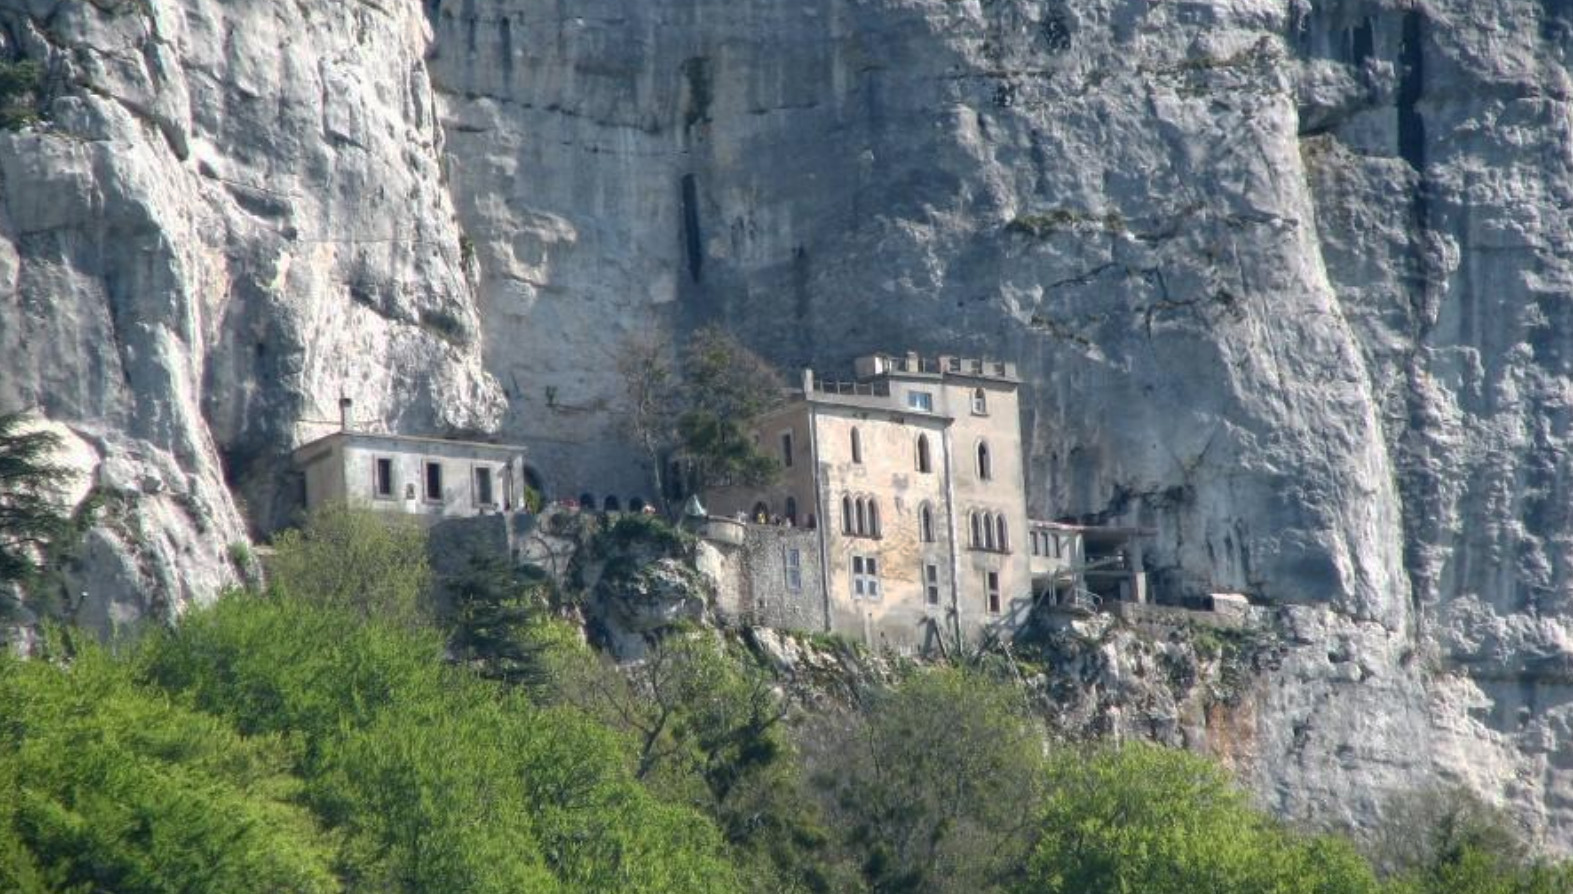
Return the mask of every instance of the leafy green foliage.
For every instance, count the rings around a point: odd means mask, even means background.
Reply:
[[[770,484],[780,473],[779,461],[759,449],[750,433],[750,423],[782,401],[782,382],[771,365],[718,326],[708,326],[694,333],[681,353],[663,340],[637,339],[624,345],[619,371],[625,385],[628,405],[627,431],[645,455],[662,497],[678,489],[663,480],[667,460],[676,457],[686,471],[686,491],[700,492],[712,486]]]
[[[1405,793],[1393,798],[1386,807],[1387,821],[1376,841],[1374,857],[1378,865],[1394,876],[1394,894],[1545,894],[1573,892],[1573,864],[1557,867],[1533,860],[1522,835],[1507,815],[1464,790],[1438,788]]]
[[[1028,718],[1025,704],[1016,689],[980,675],[951,668],[918,673],[899,688],[875,698],[864,714],[820,741],[814,761],[816,778],[830,799],[832,814],[858,855],[869,890],[880,892],[972,891],[994,890],[1018,866],[1028,847],[1028,820],[1036,809],[1043,738]]]
[[[304,801],[346,841],[338,866],[350,890],[441,891],[709,891],[730,890],[731,878],[715,831],[689,810],[661,804],[629,774],[618,738],[577,711],[541,708],[441,661],[442,644],[434,632],[410,631],[379,622],[359,623],[348,611],[280,600],[231,597],[189,619],[153,647],[147,673],[160,685],[251,734],[289,733],[298,746],[296,770],[305,781]]]
[[[1047,765],[1047,796],[1038,815],[1037,841],[1027,865],[1026,876],[1015,890],[1037,894],[1140,891],[1144,894],[1191,894],[1198,891],[1236,894],[1365,894],[1379,890],[1372,871],[1347,843],[1334,839],[1300,839],[1254,808],[1220,768],[1199,756],[1145,745],[1132,745],[1116,750],[1059,754]]]
[[[332,843],[307,812],[293,803],[301,786],[289,773],[286,742],[277,736],[242,737],[219,719],[174,705],[160,694],[133,684],[127,663],[88,647],[66,668],[40,661],[0,661],[0,891],[112,890],[124,894],[185,891],[272,892],[325,892],[339,890],[331,871]]]
[[[782,399],[782,384],[771,366],[719,327],[711,326],[699,330],[690,339],[683,357],[683,379],[687,397],[686,409],[678,419],[678,431],[683,453],[691,472],[695,492],[711,486],[740,485],[759,486],[769,483],[780,474],[780,461],[758,449],[748,427],[754,419],[778,405]]]
[[[550,586],[543,580],[524,580],[499,556],[488,554],[474,557],[464,572],[445,583],[451,602],[452,646],[455,656],[475,667],[481,675],[507,684],[539,690],[550,683],[550,674],[545,653],[550,641],[540,635],[540,628],[545,622]]]
[[[272,541],[273,555],[266,565],[271,588],[280,594],[346,610],[362,620],[376,618],[411,627],[424,623],[431,617],[429,602],[432,577],[426,558],[426,534],[413,519],[330,503],[309,515],[298,529],[285,530]]]
[[[22,413],[0,414],[0,581],[27,581],[43,570],[50,548],[69,535],[73,528],[71,508],[63,505],[57,491],[69,478],[69,471],[52,460],[61,440],[50,431],[30,427],[30,417]],[[5,74],[0,69],[0,97],[4,92]]]
[[[37,62],[30,60],[0,62],[0,127],[10,130],[15,130],[39,120],[37,105],[37,95],[43,83],[43,69]]]

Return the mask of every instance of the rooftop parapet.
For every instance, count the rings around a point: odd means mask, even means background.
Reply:
[[[865,380],[894,375],[908,376],[939,377],[947,375],[994,379],[1018,382],[1016,365],[1011,362],[941,355],[933,358],[923,357],[914,351],[900,356],[877,354],[857,358],[855,365],[856,374],[860,380]]]

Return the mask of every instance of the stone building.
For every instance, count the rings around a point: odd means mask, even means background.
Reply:
[[[1087,528],[1028,520],[1016,371],[1013,363],[944,356],[874,355],[857,359],[854,382],[820,381],[810,369],[784,406],[756,421],[757,443],[778,455],[784,471],[777,483],[764,489],[722,488],[705,495],[712,513],[812,529],[821,580],[794,598],[822,598],[825,628],[896,649],[922,649],[991,633],[1009,634],[1023,623],[1040,596],[1097,601],[1085,576]],[[1125,575],[1111,589],[1128,599],[1145,598],[1138,553],[1122,545],[1106,571]],[[770,605],[793,597],[764,597],[774,580],[749,586],[753,601]],[[1125,543],[1135,531],[1105,535]]]
[[[512,511],[523,506],[526,484],[539,480],[526,464],[523,447],[414,436],[359,432],[349,424],[349,406],[344,404],[341,430],[297,448],[292,457],[304,480],[304,503],[309,510],[330,502],[346,502],[374,510],[416,516],[428,525],[446,519]]]

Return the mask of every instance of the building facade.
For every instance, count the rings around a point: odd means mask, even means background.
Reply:
[[[514,446],[343,430],[306,444],[293,453],[294,462],[304,478],[304,503],[309,510],[330,502],[344,502],[372,510],[413,516],[430,525],[446,519],[512,511],[523,506],[525,485],[529,473],[522,448]]]
[[[820,592],[829,629],[881,646],[926,650],[961,638],[1014,629],[1031,609],[1033,596],[1016,373],[1014,364],[953,357],[925,358],[912,354],[900,357],[876,355],[858,359],[855,382],[822,381],[810,370],[784,407],[756,421],[758,445],[779,457],[784,471],[777,484],[765,489],[719,489],[706,496],[711,512],[813,528],[820,553]]]

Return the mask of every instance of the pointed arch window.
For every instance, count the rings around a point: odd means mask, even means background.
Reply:
[[[854,513],[853,502],[850,496],[844,496],[842,502],[842,524],[843,533],[849,535],[854,533]]]
[[[936,541],[935,534],[932,507],[927,503],[923,503],[919,509],[920,537],[923,542],[932,543]]]
[[[982,528],[980,517],[975,511],[969,514],[971,542],[972,548],[982,548],[983,544]]]
[[[868,536],[875,537],[880,537],[880,524],[879,513],[876,501],[872,497],[867,500],[868,528]]]
[[[919,434],[916,444],[916,463],[917,471],[921,473],[930,473],[932,469],[930,446],[929,440],[926,434]]]
[[[855,521],[854,530],[857,535],[865,535],[867,531],[867,521],[866,502],[861,498],[855,499]]]
[[[995,527],[992,517],[986,513],[982,516],[981,523],[983,530],[983,548],[991,551],[996,549],[995,532]]]
[[[980,441],[977,446],[976,453],[976,469],[978,477],[982,480],[992,480],[992,468],[990,451],[986,442]]]
[[[860,432],[857,427],[853,427],[850,431],[850,437],[851,459],[854,464],[860,464],[863,462]]]
[[[995,516],[996,538],[996,546],[999,551],[1004,552],[1009,552],[1009,546],[1007,526],[1006,520],[1002,513]]]

